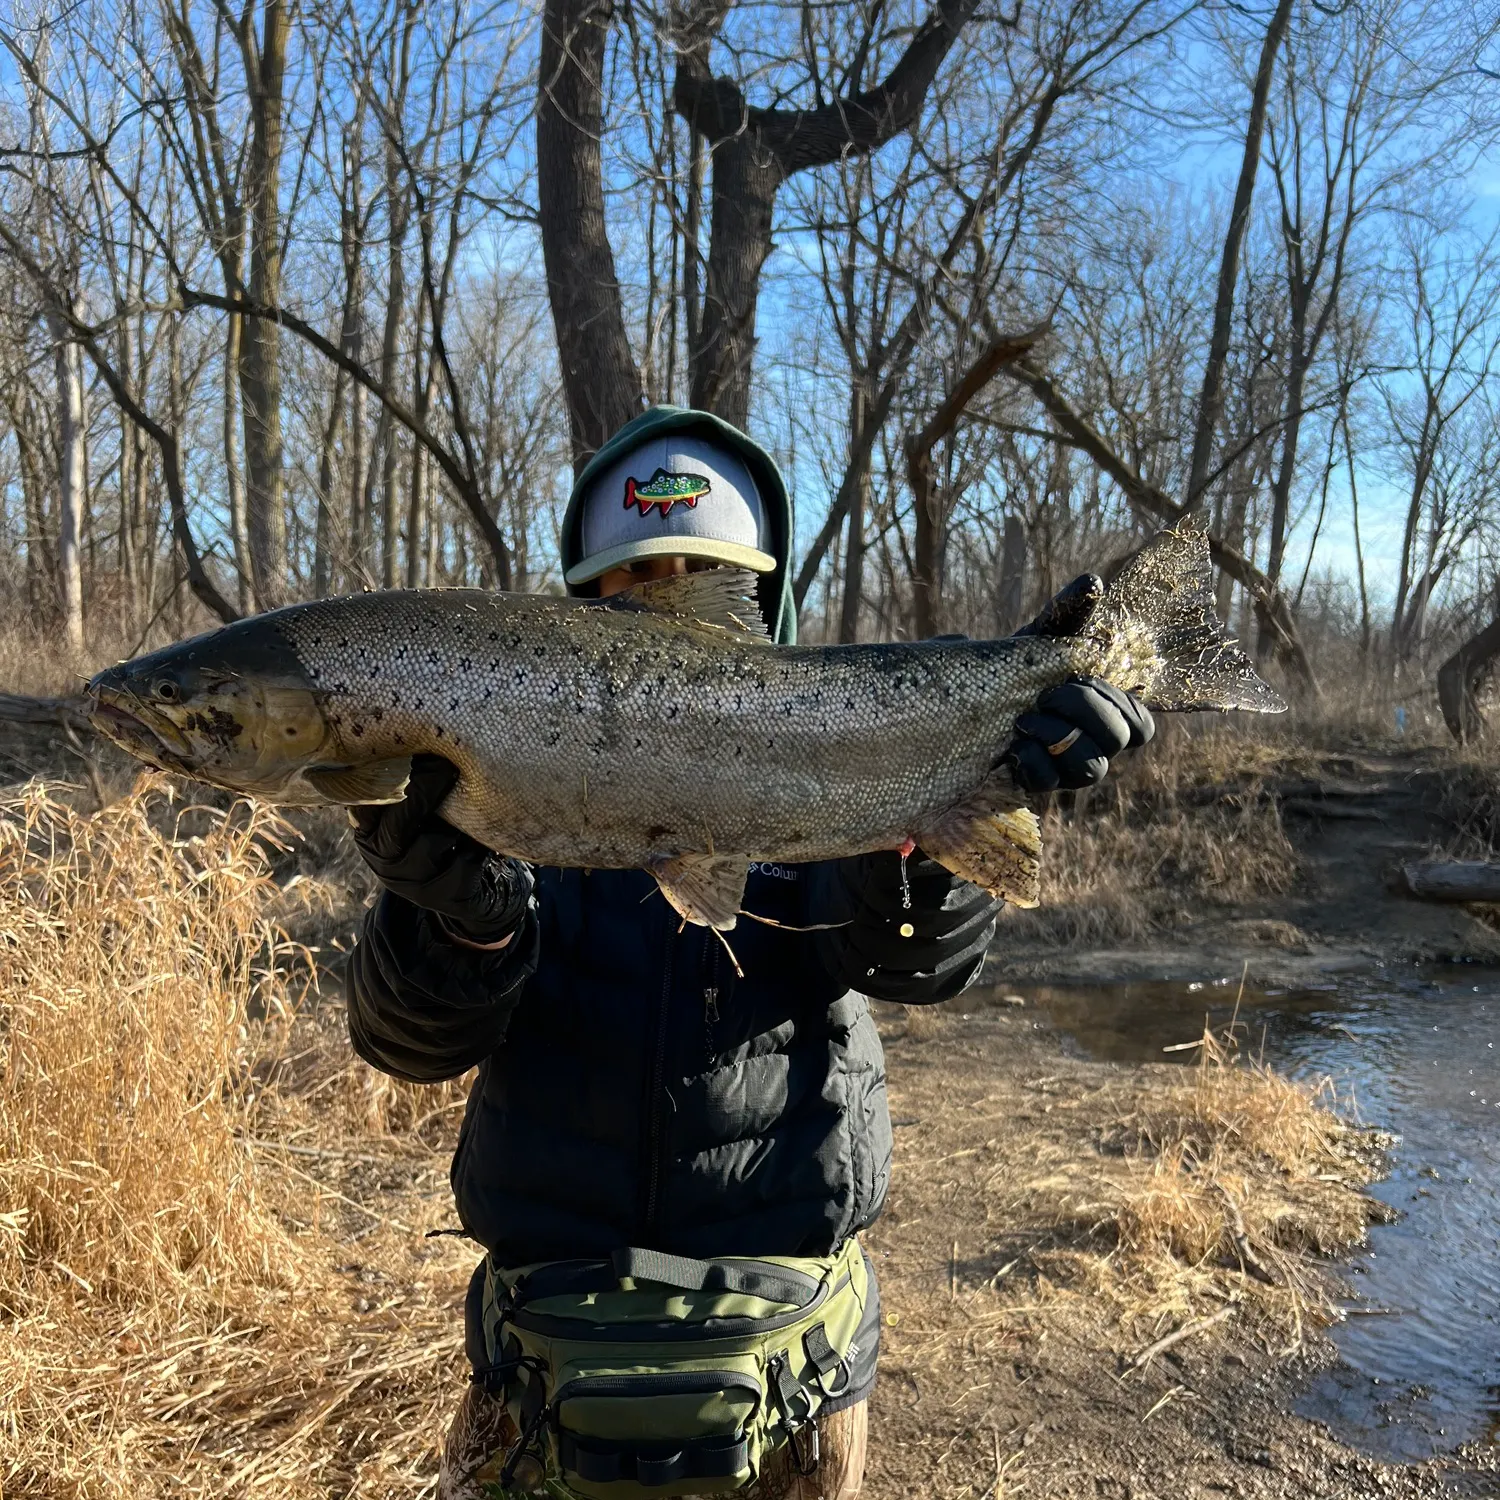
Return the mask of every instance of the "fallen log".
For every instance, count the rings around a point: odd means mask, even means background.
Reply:
[[[1410,894],[1423,899],[1444,902],[1483,902],[1500,903],[1500,862],[1443,860],[1435,859],[1405,864],[1403,871]]]

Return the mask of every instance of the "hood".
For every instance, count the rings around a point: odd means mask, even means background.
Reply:
[[[676,432],[687,433],[723,446],[739,457],[751,471],[771,525],[776,569],[758,576],[757,595],[763,615],[779,644],[794,644],[796,639],[796,613],[790,563],[793,528],[792,505],[783,475],[769,453],[735,427],[710,413],[662,404],[648,409],[623,427],[595,453],[576,478],[564,515],[560,545],[563,572],[577,564],[582,558],[581,523],[582,501],[590,482],[628,450],[653,437]]]

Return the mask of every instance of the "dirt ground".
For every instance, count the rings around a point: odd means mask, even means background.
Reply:
[[[1292,1358],[1279,1339],[1231,1316],[1130,1374],[1125,1367],[1161,1331],[1039,1294],[1048,1279],[1028,1263],[1025,1238],[1006,1231],[1005,1203],[1053,1165],[1098,1156],[1102,1134],[1129,1095],[1164,1070],[1079,1061],[1027,1011],[977,1007],[912,1027],[893,1017],[885,1022],[897,1148],[892,1204],[871,1235],[888,1310],[868,1493],[879,1500],[908,1495],[1133,1500],[1226,1496],[1359,1500],[1375,1496],[1500,1495],[1500,1454],[1481,1446],[1418,1465],[1377,1463],[1291,1411],[1299,1386],[1334,1354],[1326,1338],[1309,1329]],[[1459,837],[1451,815],[1454,770],[1440,754],[1415,752],[1329,755],[1314,776],[1269,787],[1304,864],[1292,892],[1226,911],[1209,906],[1149,948],[1079,950],[1010,942],[1003,926],[990,963],[990,978],[1082,983],[1139,978],[1210,979],[1247,970],[1252,981],[1288,985],[1333,973],[1422,960],[1493,960],[1494,931],[1466,909],[1420,903],[1401,893],[1399,865]]]

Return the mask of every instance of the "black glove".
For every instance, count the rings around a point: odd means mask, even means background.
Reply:
[[[441,818],[437,811],[458,778],[458,769],[439,755],[415,755],[405,799],[399,803],[350,807],[349,812],[357,850],[386,889],[417,906],[436,913],[461,936],[480,943],[499,941],[518,926],[525,914],[535,886],[531,868],[524,862],[496,853]]]
[[[964,881],[918,851],[907,860],[905,905],[899,853],[883,850],[826,865],[833,887],[828,918],[835,923],[824,935],[824,945],[841,980],[873,998],[908,1003],[933,1003],[959,993],[975,976],[994,933],[996,915],[1003,903],[977,886]]]
[[[1110,758],[1127,748],[1142,746],[1154,736],[1154,721],[1148,708],[1138,698],[1098,678],[1076,678],[1043,693],[1034,709],[1022,714],[1016,722],[1016,734],[1007,753],[1020,788],[1030,794],[1079,789],[1097,783],[1106,775]]]

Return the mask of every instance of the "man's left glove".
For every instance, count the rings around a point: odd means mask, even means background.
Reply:
[[[1125,749],[1144,745],[1154,736],[1154,720],[1148,708],[1138,698],[1096,677],[1081,677],[1049,690],[1040,697],[1035,708],[1018,716],[1015,736],[1007,754],[1013,765],[1015,778],[1022,790],[1031,794],[1080,789],[1098,783],[1106,774],[1110,759]]]
[[[487,944],[503,940],[522,922],[535,885],[530,865],[496,853],[441,818],[437,812],[458,778],[458,769],[441,756],[416,755],[406,795],[401,803],[353,807],[349,810],[356,848],[385,888],[417,906],[437,914],[449,931],[472,943]]]
[[[819,868],[827,882],[829,931],[822,935],[824,949],[842,981],[872,998],[919,1004],[949,999],[974,979],[994,934],[996,917],[1002,902],[956,876],[918,850],[907,859],[904,885],[900,854],[886,850],[840,860]]]

